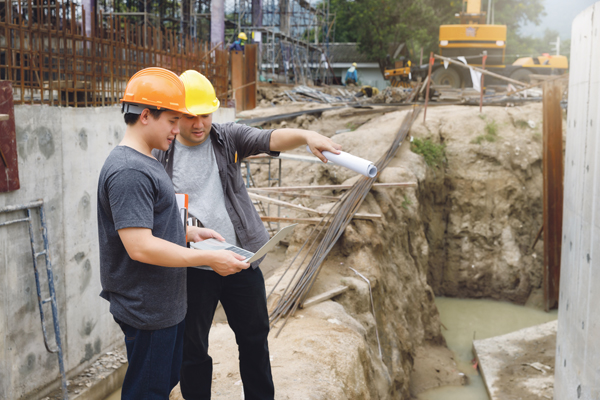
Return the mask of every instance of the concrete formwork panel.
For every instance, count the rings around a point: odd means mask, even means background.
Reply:
[[[600,122],[598,118],[600,112],[600,1],[579,15],[573,22],[569,88],[569,96],[565,161],[563,233],[561,268],[561,280],[555,375],[555,400],[579,399],[590,400],[600,398],[600,307],[600,200]]]

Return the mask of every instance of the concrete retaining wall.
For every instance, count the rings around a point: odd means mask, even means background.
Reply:
[[[94,357],[123,340],[121,332],[108,311],[108,303],[99,297],[100,290],[96,211],[96,189],[99,172],[107,155],[123,137],[126,128],[118,107],[76,109],[41,106],[15,106],[15,116],[21,189],[7,193],[0,193],[0,207],[25,204],[38,199],[44,199],[50,246],[59,309],[65,368],[73,374],[80,372]],[[34,394],[51,386],[59,387],[58,355],[46,352],[43,342],[27,224],[18,224],[0,228],[0,399],[39,398]],[[212,119],[216,122],[232,121],[235,115],[233,109],[220,109]],[[45,305],[48,331],[54,344],[51,311],[49,304]],[[22,212],[0,215],[0,222],[24,216]],[[45,269],[42,268],[43,298],[48,297]],[[35,229],[37,245],[42,246],[41,234]]]
[[[600,1],[579,15],[573,22],[569,90],[567,141],[565,160],[563,236],[562,248],[558,330],[555,373],[555,400],[583,399],[582,400],[600,399],[600,154]]]

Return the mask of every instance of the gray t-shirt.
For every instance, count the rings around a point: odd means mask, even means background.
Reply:
[[[117,146],[109,155],[101,171],[98,184],[98,220],[101,282],[103,290],[100,295],[110,302],[110,311],[116,318],[137,329],[156,330],[176,325],[184,319],[187,310],[186,289],[186,269],[156,266],[135,261],[130,258],[118,234],[119,229],[135,227],[151,229],[153,236],[184,246],[185,242],[184,226],[180,217],[172,184],[162,165],[155,159],[126,146]]]
[[[176,193],[185,193],[189,195],[188,206],[189,213],[201,221],[203,226],[214,230],[223,236],[227,242],[241,246],[226,208],[224,194],[216,160],[211,140],[207,140],[199,145],[193,146],[187,146],[177,141],[173,144],[176,154],[174,158],[173,175],[172,180]],[[202,269],[212,270],[206,266]]]

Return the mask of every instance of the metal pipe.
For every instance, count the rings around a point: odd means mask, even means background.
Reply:
[[[58,353],[59,368],[61,376],[61,385],[63,400],[68,400],[67,382],[63,359],[63,355],[59,321],[58,310],[52,267],[49,254],[49,244],[43,204],[43,200],[38,200],[28,204],[13,206],[7,206],[0,209],[0,213],[8,213],[18,211],[25,211],[28,217],[4,222],[0,226],[6,226],[14,223],[27,222],[30,239],[30,243],[38,303],[41,324],[45,348],[49,353]],[[31,209],[39,208],[39,213],[44,250],[37,252],[35,250],[35,243]],[[40,279],[37,262],[37,258],[42,255],[45,256],[46,269],[50,296],[48,299],[42,299]],[[43,308],[43,303],[51,302],[56,348],[51,347],[46,327],[45,314]]]
[[[27,204],[14,206],[6,206],[2,208],[0,208],[0,213],[12,212],[14,211],[25,210],[27,209],[40,207],[43,203],[41,199]]]

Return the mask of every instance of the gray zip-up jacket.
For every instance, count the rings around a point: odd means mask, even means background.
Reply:
[[[237,123],[227,123],[223,124],[213,123],[209,137],[212,142],[226,203],[226,209],[242,246],[246,250],[255,252],[269,240],[269,236],[247,192],[241,173],[240,165],[241,160],[249,156],[264,153],[274,156],[278,156],[280,152],[273,152],[269,150],[272,130],[262,130]],[[155,149],[151,152],[163,166],[171,179],[173,178],[174,150],[175,140],[166,152]],[[252,263],[252,268],[257,268],[261,260]],[[237,162],[234,160],[237,151]]]

